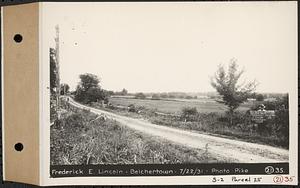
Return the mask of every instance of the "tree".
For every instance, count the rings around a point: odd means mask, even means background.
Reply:
[[[121,95],[127,95],[128,93],[128,92],[124,87],[122,91],[121,90]]]
[[[53,122],[57,117],[58,99],[57,86],[58,88],[58,74],[56,58],[56,51],[54,48],[50,48],[49,50],[50,66],[50,121]]]
[[[184,97],[186,98],[184,99],[193,99],[193,97],[188,95]]]
[[[101,88],[99,84],[100,83],[99,78],[95,75],[87,73],[79,76],[81,81],[80,82],[76,89],[75,98],[77,101],[85,103],[98,102],[96,101],[102,100],[106,101],[107,100],[107,96],[106,96],[104,91]]]
[[[56,52],[55,49],[51,48],[50,49],[50,90],[51,94],[55,94],[55,90],[57,87],[57,78],[58,74],[56,62],[55,56]]]
[[[161,93],[160,96],[160,98],[168,98],[168,94],[166,93]]]
[[[160,98],[161,97],[157,94],[153,94],[152,97],[153,100],[159,100]]]
[[[141,93],[137,93],[135,96],[135,98],[140,99],[145,99],[146,98],[145,94],[144,94],[140,92]]]
[[[262,94],[258,94],[255,96],[256,100],[257,101],[264,101],[264,96]]]
[[[175,95],[169,94],[169,98],[175,98]]]
[[[230,117],[230,124],[232,125],[233,116],[234,112],[240,105],[241,104],[246,101],[249,96],[255,91],[258,82],[254,81],[240,84],[238,82],[240,78],[244,72],[244,70],[238,70],[238,66],[236,62],[236,60],[232,59],[230,63],[228,68],[228,72],[226,73],[224,66],[219,65],[219,67],[213,78],[211,78],[211,84],[213,88],[215,88],[221,97],[222,100],[217,100],[217,102],[225,104],[228,108],[228,112]]]
[[[115,94],[114,91],[110,90],[106,91],[103,91],[107,94],[105,95],[111,96]]]
[[[98,85],[100,82],[99,78],[95,75],[94,74],[86,73],[87,74],[83,74],[79,76],[81,81],[80,84],[82,88],[86,91],[90,88],[93,87],[99,87],[100,89],[100,86]]]
[[[60,92],[60,94],[63,95],[67,94],[68,92],[69,94],[69,90],[70,88],[68,84],[63,83],[62,85],[61,83],[60,89],[61,87]]]

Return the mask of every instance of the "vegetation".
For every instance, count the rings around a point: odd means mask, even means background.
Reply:
[[[50,49],[50,90],[51,94],[54,94],[55,92],[55,87],[56,89],[58,84],[57,81],[58,72],[57,68],[55,56],[56,52],[55,49],[51,48]]]
[[[215,74],[211,81],[211,84],[221,96],[222,100],[218,100],[218,102],[225,104],[228,108],[228,113],[230,117],[230,123],[233,124],[233,115],[235,110],[244,102],[249,98],[255,89],[257,85],[255,81],[242,84],[239,85],[238,82],[240,78],[244,72],[243,70],[238,70],[238,65],[237,65],[235,60],[233,59],[230,64],[228,70],[227,74],[224,67],[225,66],[219,66],[218,70]]]
[[[57,105],[57,101],[58,95],[57,96],[58,81],[57,76],[58,78],[58,73],[56,59],[55,57],[56,53],[55,49],[51,48],[50,49],[50,86],[50,122],[53,122],[57,117],[57,108],[56,110]]]
[[[100,82],[99,78],[95,75],[87,73],[79,76],[80,78],[80,82],[76,89],[75,96],[75,100],[82,103],[86,104],[90,104],[91,102],[106,101],[107,103],[107,97],[105,94],[104,90],[102,90],[99,84]]]
[[[273,110],[288,109],[289,105],[289,101],[288,97],[289,98],[288,94],[286,94],[281,97],[277,97],[276,101],[264,101],[261,103],[258,104],[264,104],[264,105],[266,108],[266,110]],[[252,110],[256,110],[258,109],[258,105],[255,105],[251,107]]]
[[[129,94],[128,91],[128,89],[127,91],[124,87],[121,91],[117,91],[112,93],[114,95],[120,95],[124,96]]]
[[[60,90],[60,94],[63,95],[70,93],[69,92],[70,86],[67,84],[63,83],[62,85],[61,83]]]
[[[160,98],[161,97],[157,94],[153,94],[151,98],[151,99],[155,100],[159,100]]]
[[[198,112],[196,107],[186,107],[182,109],[182,115],[181,113],[182,120],[183,118],[185,122],[188,121],[193,121],[195,120],[197,115],[198,115]]]
[[[264,101],[264,96],[261,94],[257,94],[255,97],[257,101]]]
[[[132,164],[136,163],[143,164],[148,163],[163,164],[186,163],[203,163],[214,162],[218,159],[215,158],[206,150],[191,149],[186,147],[171,143],[156,137],[147,136],[133,130],[127,128],[112,120],[102,118],[86,110],[70,110],[63,114],[61,119],[54,124],[51,128],[51,165],[69,165],[92,164]]]
[[[146,99],[146,95],[145,94],[140,92],[140,93],[135,94],[135,98],[138,99]]]
[[[180,99],[161,100],[143,99],[143,100],[132,98],[109,98],[109,101],[112,105],[117,106],[122,106],[126,107],[130,105],[130,104],[134,104],[136,106],[142,106],[148,109],[155,110],[159,112],[166,113],[171,113],[175,114],[180,115],[182,109],[188,106],[195,107],[196,107],[198,112],[201,113],[208,113],[213,112],[224,113],[225,110],[226,112],[226,107],[224,104],[218,103],[215,100],[211,99],[199,99],[191,101],[190,100]],[[252,105],[252,104],[248,103],[244,103],[237,109],[240,111],[245,111],[249,110]]]
[[[218,108],[223,105],[209,100],[211,99],[206,99],[207,103],[202,100],[198,103],[197,102],[189,103],[188,101],[184,102],[159,100],[159,101],[154,100],[122,99],[111,100],[112,104],[109,109],[105,109],[119,114],[135,118],[139,118],[146,119],[155,124],[173,127],[188,130],[198,131],[202,133],[211,134],[216,134],[220,136],[226,136],[233,139],[237,139],[257,143],[265,144],[287,148],[290,146],[288,144],[289,136],[288,98],[286,94],[285,96],[280,98],[275,102],[264,101],[263,104],[265,104],[267,110],[275,110],[275,117],[265,121],[261,125],[252,120],[249,110],[257,110],[258,102],[251,107],[251,105],[240,110],[235,111],[232,117],[235,126],[230,125],[230,116],[224,112],[225,108]],[[122,109],[115,107],[115,104],[120,105],[120,103],[123,105],[128,104],[129,108],[122,108]],[[98,108],[102,108],[99,106],[92,106]]]
[[[127,95],[128,93],[128,92],[124,87],[121,92],[121,95]]]
[[[265,110],[271,110],[275,111],[275,117],[272,121],[268,121],[261,124],[259,128],[262,129],[263,132],[268,131],[272,134],[280,138],[281,142],[284,147],[288,147],[289,141],[289,98],[288,94],[287,94],[282,97],[276,99],[278,100],[274,101],[265,101],[261,104],[264,104],[265,108]],[[256,110],[258,109],[258,105],[256,105],[251,108],[252,110]]]

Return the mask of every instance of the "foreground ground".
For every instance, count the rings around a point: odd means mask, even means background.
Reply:
[[[164,164],[187,163],[201,163],[224,162],[229,162],[228,158],[215,156],[211,154],[208,148],[196,149],[177,144],[169,141],[161,137],[153,135],[145,134],[139,131],[131,129],[121,124],[114,120],[100,116],[96,113],[93,113],[88,110],[84,110],[70,107],[64,109],[60,120],[54,123],[51,127],[51,165],[71,165],[94,164]]]
[[[132,118],[126,117],[109,112],[97,109],[91,107],[85,106],[74,101],[70,97],[70,104],[78,108],[90,110],[92,112],[99,115],[105,115],[110,118],[118,122],[122,125],[141,132],[147,135],[156,136],[180,145],[185,146],[191,148],[199,149],[208,151],[217,159],[223,159],[227,161],[236,162],[256,163],[271,162],[279,162],[288,161],[288,150],[264,145],[228,139],[209,135],[201,134],[163,126],[156,125],[145,121]]]

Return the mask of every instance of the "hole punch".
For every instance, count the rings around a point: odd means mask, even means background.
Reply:
[[[14,37],[14,41],[18,43],[20,43],[23,39],[22,35],[20,34],[16,34]]]
[[[24,147],[22,143],[16,143],[14,147],[16,151],[22,152],[20,151],[22,151]]]

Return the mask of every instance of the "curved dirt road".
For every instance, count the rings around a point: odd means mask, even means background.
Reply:
[[[286,162],[289,160],[288,155],[288,150],[283,149],[270,146],[229,139],[220,137],[202,134],[197,133],[169,127],[156,125],[142,120],[132,118],[119,115],[109,112],[102,110],[97,109],[80,104],[69,98],[69,103],[74,106],[78,108],[84,109],[88,109],[92,112],[99,115],[103,114],[110,118],[115,120],[120,123],[128,127],[144,133],[149,134],[154,136],[158,136],[175,143],[182,144],[189,147],[202,149],[202,150],[207,148],[209,153],[211,153],[218,159],[222,160],[226,159],[226,160],[231,162],[248,163],[257,163],[280,162]]]

